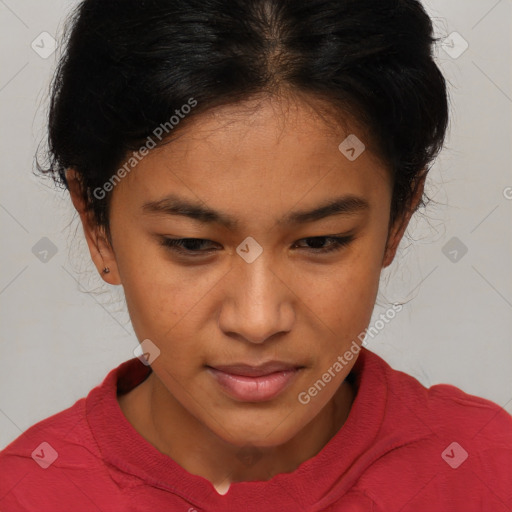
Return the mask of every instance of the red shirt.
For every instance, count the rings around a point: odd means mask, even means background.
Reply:
[[[306,511],[439,512],[503,512],[512,510],[512,417],[493,402],[467,394],[452,385],[441,384],[426,388],[411,376],[393,369],[376,354],[363,348],[353,369],[357,393],[348,418],[340,430],[317,455],[301,464],[294,472],[278,474],[272,480],[233,483],[226,495],[219,495],[207,479],[189,473],[141,437],[124,416],[117,402],[116,393],[128,391],[143,380],[151,369],[135,358],[125,362],[108,374],[103,382],[71,407],[34,425],[0,452],[0,510],[4,512],[24,511],[53,512],[179,511],[294,512]]]

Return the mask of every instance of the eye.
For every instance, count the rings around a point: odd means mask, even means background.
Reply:
[[[169,249],[181,254],[194,257],[204,255],[213,252],[212,250],[201,250],[200,247],[202,247],[203,243],[208,243],[213,244],[213,242],[205,239],[191,238],[175,239],[164,237],[161,240],[161,244]]]
[[[210,240],[195,238],[188,238],[176,239],[163,237],[160,243],[171,250],[186,256],[195,257],[210,254],[217,249],[200,249],[206,244],[216,244]],[[318,254],[323,254],[339,250],[351,243],[354,238],[354,235],[340,237],[334,236],[310,237],[299,240],[297,243],[305,241],[313,247],[305,247],[306,250]],[[326,241],[331,242],[325,246]]]
[[[308,244],[314,246],[310,248],[307,248],[310,252],[323,254],[331,252],[340,250],[344,247],[351,243],[355,236],[351,235],[342,237],[332,236],[310,237],[299,240],[299,242],[306,241]],[[331,243],[329,245],[325,246],[325,241],[329,241]]]

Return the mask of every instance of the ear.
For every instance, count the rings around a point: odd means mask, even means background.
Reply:
[[[110,284],[115,285],[121,284],[121,281],[114,252],[103,229],[98,226],[91,211],[87,210],[79,175],[74,169],[67,169],[65,174],[73,204],[80,216],[84,233],[92,259],[100,275],[104,281]],[[102,273],[105,267],[109,267],[110,273]]]
[[[394,223],[390,228],[387,241],[386,248],[382,264],[382,268],[389,266],[392,262],[396,254],[397,249],[412,216],[418,207],[423,195],[424,188],[427,172],[423,171],[413,185],[413,192],[409,206],[405,212],[401,216],[396,219]]]

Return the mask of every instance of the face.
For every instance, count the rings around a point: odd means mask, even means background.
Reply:
[[[376,297],[381,269],[391,261],[403,230],[389,231],[391,181],[389,173],[368,148],[352,162],[337,147],[351,132],[364,142],[364,136],[354,128],[344,129],[330,126],[305,103],[262,100],[254,110],[231,105],[191,119],[173,142],[152,151],[114,188],[111,206],[112,252],[106,245],[92,255],[101,270],[106,264],[112,271],[103,278],[112,284],[122,284],[133,326],[139,341],[148,339],[161,351],[152,364],[153,372],[181,409],[225,441],[239,445],[276,446],[292,438],[326,406],[355,363],[356,357],[333,375],[328,384],[305,404],[300,399],[330,368],[368,326]],[[258,377],[247,375],[247,368],[220,368],[240,364],[259,368]],[[276,361],[280,366],[263,368],[261,364]],[[337,202],[337,207],[319,209]]]

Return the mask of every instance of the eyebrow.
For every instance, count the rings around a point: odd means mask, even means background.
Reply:
[[[146,202],[141,206],[144,214],[157,215],[184,216],[205,224],[215,223],[232,230],[236,229],[239,225],[239,220],[225,213],[214,210],[199,203],[190,201],[173,194],[158,200]],[[312,209],[306,210],[298,210],[287,214],[277,221],[279,225],[294,225],[314,222],[335,215],[353,215],[369,209],[368,201],[356,196],[348,195],[330,199]]]

